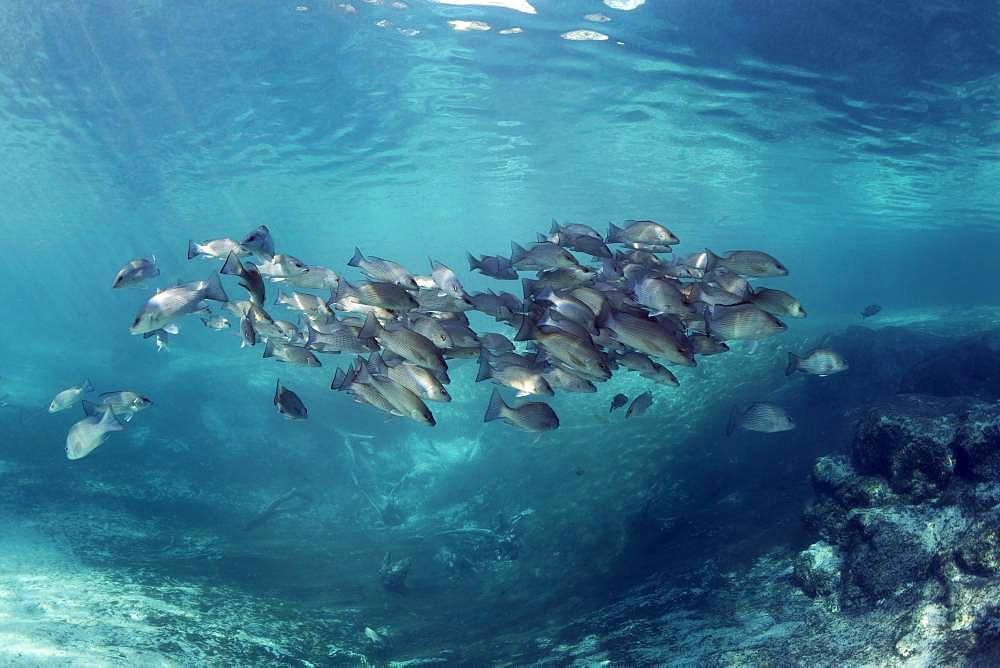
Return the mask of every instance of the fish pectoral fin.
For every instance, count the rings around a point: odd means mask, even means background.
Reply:
[[[134,412],[127,412],[122,416],[122,420],[127,423],[131,421],[134,416]]]

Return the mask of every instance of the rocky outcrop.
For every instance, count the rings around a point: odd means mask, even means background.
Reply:
[[[823,457],[816,461],[812,475],[815,497],[803,517],[820,539],[799,555],[792,575],[802,591],[832,608],[866,616],[876,610],[892,610],[899,620],[896,654],[903,659],[917,655],[945,662],[961,657],[986,656],[1000,647],[1000,404],[970,398],[902,395],[872,405],[862,416],[849,454]]]

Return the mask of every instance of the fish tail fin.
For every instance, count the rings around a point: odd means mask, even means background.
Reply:
[[[189,239],[188,244],[187,259],[190,260],[199,255],[198,245],[194,241]]]
[[[280,377],[276,381],[275,393],[273,401],[276,405],[278,402],[281,388]]]
[[[345,372],[341,368],[337,368],[334,375],[330,388],[331,390],[338,391],[344,389],[346,381],[346,376]]]
[[[357,338],[359,339],[366,339],[375,338],[380,332],[382,328],[373,314],[369,313],[367,317],[364,325],[358,333]]]
[[[493,421],[502,418],[505,410],[509,408],[505,403],[497,389],[494,389],[491,395],[490,401],[486,412],[484,416],[484,423]]]
[[[380,353],[376,351],[371,353],[369,357],[368,364],[369,372],[375,375],[380,375],[384,376],[388,374],[388,367]]]
[[[355,267],[359,267],[360,265],[365,259],[362,253],[358,247],[355,247],[353,257],[347,262],[348,266]]]
[[[620,237],[622,229],[614,224],[609,222],[608,227],[608,231],[606,237],[606,243],[616,243],[620,241]]]
[[[283,295],[280,290],[276,290],[276,295],[273,304],[275,306],[279,306],[282,304],[281,299]]]
[[[561,231],[561,227],[559,223],[554,219],[552,219],[550,229],[550,234],[557,234]]]
[[[89,379],[85,379],[82,385],[83,392],[90,392],[94,391],[94,387]]]
[[[522,291],[524,299],[530,299],[538,290],[540,281],[528,278],[524,278],[522,281]]]
[[[605,301],[603,301],[600,309],[596,317],[595,323],[598,328],[608,329],[613,316],[610,305]]]
[[[209,325],[209,322],[207,318],[202,317],[200,319],[206,327]]]
[[[101,418],[100,425],[106,432],[111,432],[122,431],[124,428],[118,420],[111,408],[107,408]]]
[[[485,349],[480,352],[478,372],[475,381],[476,382],[480,382],[492,378],[492,368],[489,362],[489,353]]]
[[[97,406],[93,403],[87,400],[83,400],[81,403],[82,408],[86,416],[92,416],[96,415],[97,411]]]
[[[272,340],[268,339],[265,345],[263,354],[263,358],[268,358],[274,356],[274,344]]]
[[[785,371],[785,375],[788,376],[793,375],[798,369],[800,359],[795,353],[789,352],[788,355],[788,361],[787,366]]]
[[[475,258],[472,254],[466,251],[466,256],[469,266],[469,271],[479,270],[482,266],[480,261]]]
[[[525,248],[516,243],[517,242],[511,241],[511,260],[512,264],[520,261],[525,258],[528,252]]]
[[[532,317],[529,315],[523,315],[519,328],[514,338],[515,341],[526,341],[533,340],[535,337],[534,331],[535,327]]]
[[[231,251],[228,256],[219,273],[225,275],[230,275],[241,276],[245,273],[244,268],[237,255]]]
[[[732,435],[736,428],[741,405],[738,404],[733,406],[730,412],[726,428],[726,436],[728,437]]]
[[[220,277],[217,273],[213,273],[208,280],[203,294],[203,298],[221,302],[228,302],[229,299],[222,286]]]

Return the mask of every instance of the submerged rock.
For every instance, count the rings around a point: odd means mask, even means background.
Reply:
[[[795,561],[794,568],[794,577],[801,589],[807,594],[813,596],[830,596],[838,593],[840,587],[842,559],[838,548],[824,541],[820,541],[812,545],[801,553]]]
[[[940,493],[948,484],[955,470],[956,458],[953,448],[965,413],[969,410],[971,400],[963,398],[943,399],[918,395],[903,395],[876,404],[867,411],[861,421],[852,449],[853,462],[860,472],[885,477],[895,492],[907,495],[915,500],[925,499]]]

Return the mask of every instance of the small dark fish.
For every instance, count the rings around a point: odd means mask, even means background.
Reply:
[[[646,391],[635,398],[627,410],[626,414],[626,418],[631,417],[634,415],[638,417],[644,414],[652,404],[652,396],[650,392]]]
[[[726,431],[728,437],[738,428],[745,430],[766,433],[773,433],[792,430],[797,426],[794,420],[780,405],[768,402],[756,402],[743,406],[737,406],[732,410]]]
[[[864,309],[861,313],[861,318],[864,319],[875,315],[879,313],[882,309],[881,305],[875,304],[870,304],[864,308]]]
[[[613,412],[618,409],[624,406],[628,403],[628,398],[625,394],[617,393],[613,398],[610,405],[609,413]]]
[[[788,364],[784,375],[789,376],[799,371],[804,373],[822,377],[848,370],[848,365],[840,354],[830,348],[819,348],[813,350],[803,357],[790,352],[788,358]]]
[[[689,337],[689,341],[695,354],[697,355],[708,356],[727,352],[730,348],[724,343],[716,340],[709,336],[702,334],[694,334]]]
[[[307,409],[296,393],[289,389],[282,386],[278,379],[273,402],[276,407],[278,412],[290,420],[303,420],[307,418]]]
[[[494,388],[489,405],[484,417],[484,422],[500,420],[512,426],[526,431],[537,432],[543,432],[556,429],[559,425],[559,419],[551,407],[543,402],[527,402],[515,407],[511,407],[504,402],[498,391]]]
[[[240,242],[240,246],[247,250],[252,252],[265,260],[270,260],[274,255],[275,246],[271,233],[266,225],[261,225],[251,232]]]
[[[478,271],[486,276],[501,280],[517,280],[518,276],[509,259],[501,256],[482,256],[478,259],[470,253],[466,253],[470,271]]]

